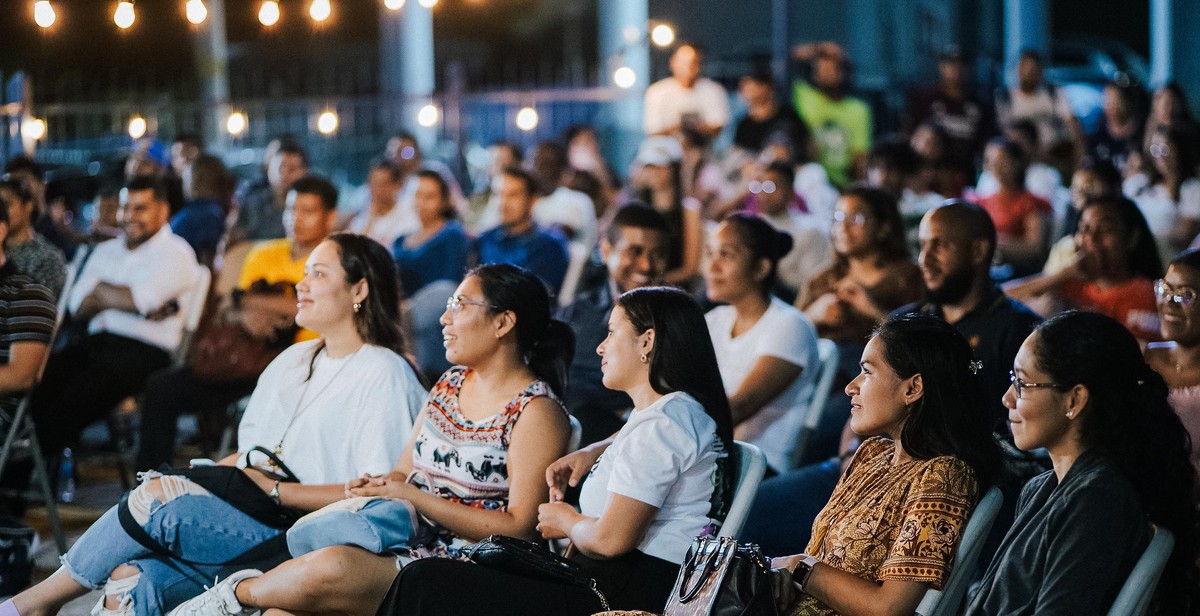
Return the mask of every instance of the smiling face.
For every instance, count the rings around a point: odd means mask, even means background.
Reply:
[[[612,279],[621,293],[658,282],[666,267],[666,236],[658,230],[635,227],[621,227],[616,244],[612,244],[605,238],[601,243],[601,252]]]
[[[442,325],[443,338],[447,361],[453,364],[470,366],[495,352],[500,338],[496,335],[501,325],[499,320],[502,316],[496,313],[488,306],[489,300],[484,296],[481,283],[477,276],[467,276],[456,290],[455,295],[461,299],[456,308],[446,308],[438,322]]]
[[[1076,248],[1083,254],[1083,269],[1092,276],[1101,276],[1122,270],[1127,266],[1133,243],[1133,239],[1113,204],[1097,203],[1089,206],[1083,211],[1075,237]]]
[[[650,355],[653,343],[653,329],[646,332],[637,332],[622,306],[618,305],[611,312],[608,323],[607,336],[595,350],[601,357],[602,382],[606,388],[618,391],[628,391],[640,384],[647,382],[649,378],[649,363],[640,361],[643,354]]]
[[[861,372],[845,387],[845,393],[851,397],[850,427],[857,434],[867,436],[887,434],[894,440],[898,440],[908,415],[909,400],[905,397],[917,375],[904,379],[900,378],[886,361],[882,341],[876,336],[869,340],[864,350],[860,363]]]
[[[732,224],[725,222],[718,227],[717,231],[708,238],[707,246],[708,260],[703,272],[707,296],[711,301],[732,303],[750,294],[758,294],[760,282],[766,277],[769,266],[766,259],[752,260],[750,249],[745,245]]]
[[[169,207],[166,201],[157,198],[151,188],[141,190],[127,191],[124,202],[121,208],[121,221],[126,240],[126,245],[130,250],[139,246],[159,231],[167,221],[169,214]]]
[[[1161,333],[1164,339],[1172,340],[1184,345],[1194,345],[1200,343],[1200,299],[1195,300],[1188,306],[1168,298],[1158,297],[1156,301],[1160,320]],[[1200,271],[1186,265],[1176,264],[1169,267],[1163,279],[1172,295],[1180,295],[1184,288],[1190,289],[1194,292],[1200,290]]]
[[[353,305],[364,300],[367,294],[367,286],[364,280],[351,285],[347,283],[346,273],[341,264],[340,250],[332,241],[323,241],[310,253],[305,266],[305,277],[296,285],[297,299],[296,324],[321,334],[323,334],[348,323],[353,325],[354,315]]]
[[[1020,399],[1016,397],[1015,387],[1011,384],[1001,400],[1008,411],[1008,417],[1015,444],[1021,450],[1028,451],[1039,448],[1045,448],[1053,452],[1076,436],[1077,427],[1066,415],[1068,411],[1066,401],[1067,393],[1051,387],[1024,387]],[[1013,371],[1017,377],[1026,383],[1050,383],[1052,378],[1038,366],[1035,356],[1039,334],[1035,332],[1025,340],[1015,357]]]

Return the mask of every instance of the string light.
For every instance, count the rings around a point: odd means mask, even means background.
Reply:
[[[627,89],[633,86],[636,82],[637,76],[635,71],[631,68],[627,66],[622,66],[614,71],[613,78],[614,84],[623,89]]]
[[[49,28],[56,22],[56,14],[49,0],[38,0],[34,5],[34,20],[37,25],[42,28]]]
[[[122,0],[118,5],[114,13],[114,22],[120,29],[128,29],[133,25],[136,19],[133,0]]]
[[[384,4],[385,8],[389,9],[394,11],[399,10],[404,6],[406,0],[384,0]]]
[[[339,124],[339,119],[337,113],[331,110],[327,110],[319,115],[317,121],[317,131],[324,135],[331,135],[337,131]]]
[[[207,19],[208,11],[203,0],[187,0],[185,7],[186,18],[194,25],[200,25]]]
[[[418,0],[419,5],[424,8],[431,9],[438,4],[439,0]]]
[[[309,13],[312,19],[317,22],[322,22],[328,19],[332,12],[330,0],[313,0],[311,4],[310,3]]]
[[[280,20],[280,8],[277,0],[263,0],[258,13],[258,19],[263,26],[270,27],[275,25]]]
[[[45,135],[47,130],[47,126],[45,121],[39,118],[32,118],[22,124],[21,132],[24,137],[30,140],[37,141],[42,139]]]
[[[248,125],[248,120],[247,115],[239,111],[231,113],[228,117],[226,123],[226,129],[229,134],[235,137],[238,137],[245,133]]]
[[[523,131],[529,132],[535,129],[539,122],[539,117],[537,112],[532,106],[527,106],[520,109],[516,116],[516,126]]]
[[[436,105],[430,103],[423,106],[418,112],[417,117],[417,121],[419,125],[426,128],[435,126],[438,122],[440,117],[440,111]]]
[[[650,35],[651,41],[657,46],[661,48],[665,48],[671,45],[675,39],[675,33],[672,27],[667,24],[658,24],[652,28]]]
[[[129,121],[128,128],[128,133],[131,138],[135,140],[139,139],[146,134],[148,127],[147,121],[142,117],[138,115],[133,115]]]

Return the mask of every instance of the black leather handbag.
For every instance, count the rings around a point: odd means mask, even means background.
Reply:
[[[599,589],[594,578],[587,576],[578,564],[559,555],[536,543],[501,535],[492,535],[468,549],[466,556],[476,564],[531,579],[586,588],[596,595],[606,612],[610,607],[606,597]]]
[[[778,616],[772,589],[770,563],[756,544],[738,545],[735,539],[727,537],[697,537],[690,548],[664,612],[664,616]]]

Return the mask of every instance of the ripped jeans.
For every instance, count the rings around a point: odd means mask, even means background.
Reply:
[[[88,529],[62,558],[62,564],[76,582],[95,591],[107,587],[106,594],[120,596],[122,604],[115,614],[145,616],[165,614],[182,602],[203,592],[226,567],[219,565],[192,565],[155,555],[124,532],[119,520],[117,510],[114,506]],[[165,503],[151,496],[143,484],[132,492],[129,499],[131,512],[151,537],[175,553],[199,562],[218,562],[231,560],[283,531],[262,524],[196,485],[182,478],[170,477],[161,482]],[[109,581],[112,571],[125,563],[141,571],[135,579]]]

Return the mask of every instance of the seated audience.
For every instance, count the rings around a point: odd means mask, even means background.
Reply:
[[[54,299],[49,289],[33,277],[23,272],[7,254],[7,212],[15,209],[11,204],[8,208],[0,208],[0,321],[3,325],[3,331],[0,335],[0,411],[6,433],[11,426],[10,422],[25,392],[34,387],[47,356],[56,321],[56,308]],[[0,197],[4,194],[11,180],[0,181]]]
[[[1169,401],[1190,435],[1192,464],[1197,470],[1196,494],[1200,495],[1200,318],[1197,291],[1200,287],[1200,250],[1192,249],[1179,254],[1170,264],[1164,277],[1154,284],[1163,342],[1149,343],[1145,353],[1146,362],[1168,383]]]
[[[836,186],[843,187],[864,176],[866,155],[871,146],[873,124],[871,108],[861,99],[848,94],[850,87],[850,61],[842,47],[835,42],[826,42],[801,44],[792,51],[794,58],[809,67],[810,81],[798,80],[793,85],[793,103],[799,116],[803,118],[812,133],[817,152],[816,159],[827,171],[829,180]]]
[[[705,317],[732,414],[735,439],[756,444],[764,453],[771,468],[779,473],[793,466],[793,452],[806,410],[801,404],[811,397],[815,370],[818,363],[816,330],[804,314],[771,294],[781,256],[792,249],[792,238],[757,216],[739,213],[727,217],[709,238],[709,257],[704,271],[705,291],[709,300],[727,304],[713,309]]]
[[[276,147],[267,151],[270,156],[266,161],[266,183],[259,182],[243,190],[237,203],[238,211],[234,225],[230,232],[230,243],[244,240],[255,241],[283,238],[287,234],[281,218],[286,205],[286,198],[293,183],[308,174],[308,158],[305,150],[292,140],[279,139]]]
[[[345,482],[367,474],[385,473],[401,452],[425,392],[403,355],[406,351],[398,325],[395,271],[387,251],[364,236],[335,235],[312,251],[298,289],[297,321],[321,336],[316,340],[294,345],[273,361],[258,383],[239,428],[239,452],[218,463],[239,466],[264,491],[283,505],[312,511],[343,498]],[[201,593],[223,567],[225,563],[284,531],[265,525],[183,476],[150,474],[121,507],[155,541],[167,546],[179,559],[157,555],[127,533],[114,506],[76,541],[57,573],[0,606],[0,612],[29,614],[56,613],[64,604],[93,590],[105,591],[93,613],[99,616],[161,616],[189,597]],[[265,467],[253,466],[242,454],[255,446],[271,447],[302,483],[282,483]]]
[[[998,232],[998,251],[1000,260],[1011,267],[1014,275],[1022,275],[1039,269],[1045,258],[1047,230],[1052,218],[1052,208],[1048,201],[1029,192],[1025,186],[1025,175],[1029,164],[1025,152],[1013,141],[1001,141],[990,145],[984,167],[996,177],[999,187],[996,193],[981,199],[979,203],[991,216]]]
[[[0,200],[5,211],[7,232],[3,247],[5,257],[12,262],[19,271],[30,276],[51,291],[53,302],[61,295],[65,282],[67,268],[63,253],[34,230],[32,222],[37,216],[37,198],[32,184],[27,177],[17,174],[0,177]]]
[[[880,140],[871,150],[867,159],[867,184],[884,191],[897,201],[897,205],[909,236],[914,235],[922,217],[925,213],[941,204],[945,200],[943,196],[932,191],[917,192],[915,180],[921,169],[922,159],[906,141],[893,138]]]
[[[576,347],[568,381],[570,385],[563,398],[570,413],[579,420],[582,428],[582,443],[598,442],[614,434],[624,425],[624,413],[632,408],[632,402],[626,393],[606,388],[603,383],[602,359],[594,350],[608,335],[608,319],[620,295],[631,290],[659,283],[666,264],[667,223],[661,214],[644,204],[632,203],[619,209],[613,218],[606,235],[600,242],[600,253],[606,273],[594,286],[577,294],[575,301],[559,310],[557,318],[569,324],[575,333]]]
[[[1178,82],[1172,81],[1157,88],[1152,94],[1149,114],[1143,128],[1143,141],[1140,147],[1136,148],[1129,160],[1130,167],[1136,169],[1146,165],[1145,161],[1138,160],[1149,150],[1150,140],[1157,131],[1174,126],[1181,127],[1186,131],[1200,131],[1200,126],[1192,116],[1188,99],[1186,94]]]
[[[771,141],[784,138],[794,148],[809,148],[811,135],[807,126],[790,105],[782,104],[776,97],[774,78],[768,72],[753,72],[742,77],[739,83],[739,93],[746,106],[746,114],[736,124],[733,145],[755,155],[765,149]]]
[[[851,397],[851,429],[868,438],[853,456],[840,483],[813,525],[813,536],[803,554],[773,559],[773,566],[780,568],[777,601],[787,615],[824,614],[913,613],[928,588],[940,589],[947,580],[959,539],[975,504],[997,474],[1000,463],[971,350],[963,336],[939,318],[923,315],[906,315],[885,320],[863,350],[860,373],[845,389]]]
[[[4,175],[24,181],[29,188],[34,200],[33,207],[38,216],[32,219],[34,231],[41,235],[45,240],[68,256],[72,255],[83,238],[67,224],[64,199],[47,200],[47,187],[44,176],[45,172],[42,166],[30,157],[24,154],[10,157],[4,164],[3,171]],[[117,235],[118,231],[114,230],[112,237]],[[115,194],[112,201],[117,201]]]
[[[1182,614],[1196,602],[1196,501],[1193,469],[1188,460],[1188,436],[1168,402],[1168,389],[1162,378],[1147,366],[1137,342],[1117,321],[1095,313],[1071,312],[1043,322],[1023,344],[1013,364],[1012,386],[1004,397],[1016,446],[1024,451],[1046,448],[1054,468],[1031,480],[1022,492],[1015,520],[965,612],[972,616],[1007,614],[1105,614],[1147,544],[1152,523],[1175,534],[1176,544],[1155,593],[1157,613]]]
[[[532,215],[536,192],[536,179],[520,168],[510,168],[502,174],[499,194],[500,202],[500,225],[483,233],[476,239],[472,248],[472,260],[478,264],[506,263],[527,269],[542,279],[553,293],[557,293],[564,280],[568,265],[568,255],[565,238],[555,230],[544,230],[535,221]]]
[[[566,186],[568,166],[567,151],[560,143],[547,141],[540,143],[535,147],[531,162],[532,172],[537,181],[537,196],[533,212],[534,219],[538,225],[546,228],[555,227],[585,254],[590,253],[597,241],[597,224],[594,204],[587,195]]]
[[[1003,127],[1017,121],[1028,121],[1035,127],[1037,139],[1042,149],[1029,152],[1036,158],[1052,154],[1058,155],[1061,150],[1068,150],[1067,159],[1076,160],[1082,157],[1085,146],[1082,128],[1074,113],[1064,90],[1045,80],[1041,53],[1032,49],[1021,50],[1017,70],[1017,82],[1014,87],[997,89],[995,104],[998,120]]]
[[[665,603],[694,536],[715,533],[731,495],[732,481],[727,464],[733,446],[729,413],[712,348],[706,338],[694,334],[705,326],[700,309],[690,297],[675,289],[649,288],[630,291],[621,296],[609,319],[609,335],[596,351],[603,356],[604,385],[628,393],[635,405],[629,421],[615,437],[559,459],[545,472],[552,502],[539,506],[538,527],[544,539],[567,539],[575,546],[569,557],[593,578],[612,609],[660,610]],[[523,616],[532,612],[585,616],[603,610],[595,591],[579,586],[567,586],[455,560],[427,559],[408,565],[401,572],[378,614],[412,616],[485,614]],[[578,510],[562,501],[565,491],[585,477]],[[445,588],[455,587],[454,600],[447,600]]]
[[[522,168],[523,154],[520,146],[515,143],[504,141],[498,141],[488,147],[486,164],[483,170],[484,176],[476,181],[480,189],[469,200],[464,216],[464,222],[470,234],[478,234],[498,225],[500,213],[499,198],[499,188],[505,170],[513,167]]]
[[[1120,322],[1142,342],[1159,340],[1159,323],[1154,301],[1153,281],[1161,276],[1162,268],[1157,249],[1142,214],[1129,199],[1096,200],[1085,203],[1075,238],[1077,255],[1070,265],[1052,274],[1038,274],[1006,284],[1004,289],[1012,298],[1028,303],[1035,300],[1043,302],[1040,312],[1046,315],[1059,311],[1061,306],[1102,313]]]
[[[1088,137],[1088,156],[1109,162],[1117,169],[1123,169],[1140,149],[1144,139],[1144,119],[1139,115],[1138,100],[1141,96],[1137,92],[1139,88],[1128,84],[1122,85],[1114,81],[1109,81],[1104,85],[1102,111],[1098,126],[1093,134]]]
[[[1094,199],[1114,199],[1120,197],[1122,180],[1119,171],[1108,161],[1085,157],[1080,163],[1073,175],[1070,188],[1070,197],[1071,207],[1067,212],[1062,225],[1061,236],[1053,245],[1042,271],[1046,274],[1051,274],[1069,265],[1075,257],[1076,249],[1074,236],[1078,228],[1080,214],[1085,203]]]
[[[403,185],[401,172],[386,159],[379,159],[372,162],[367,177],[367,205],[351,217],[347,226],[348,231],[365,235],[373,239],[386,247],[391,247],[397,238],[403,233],[406,220],[400,207],[397,202],[397,197]]]
[[[183,208],[170,218],[171,231],[188,242],[193,249],[199,262],[205,264],[212,264],[225,231],[225,207],[221,204],[227,199],[230,178],[222,161],[214,155],[200,154],[183,170],[182,183],[185,200]]]
[[[975,176],[977,159],[984,143],[996,131],[994,114],[990,103],[986,103],[975,96],[970,76],[970,62],[958,48],[948,48],[940,55],[938,66],[939,79],[937,84],[909,93],[902,129],[912,135],[914,148],[938,170],[938,176],[944,180],[936,183],[933,191],[950,197],[959,197],[967,179]],[[924,141],[923,131],[928,136],[939,135],[941,152],[936,155],[918,146]]]
[[[772,162],[766,168],[759,182],[759,192],[750,194],[745,201],[745,210],[759,215],[776,229],[789,234],[793,240],[792,249],[779,261],[777,286],[773,291],[790,302],[804,290],[813,276],[829,267],[833,253],[827,225],[817,221],[815,216],[808,213],[801,198],[793,190],[795,174],[791,166],[782,162]]]
[[[919,125],[915,128],[909,140],[909,145],[921,159],[921,167],[911,182],[913,191],[917,194],[933,193],[953,198],[961,197],[969,180],[976,176],[975,150],[961,159],[955,158],[950,149],[951,138],[947,129],[939,124],[927,122]]]
[[[682,154],[678,141],[669,137],[655,137],[644,140],[633,163],[637,170],[631,180],[632,198],[649,205],[666,217],[670,231],[667,248],[667,270],[663,277],[664,282],[675,285],[689,285],[695,282],[699,272],[703,247],[703,227],[700,202],[683,193],[680,162]]]
[[[1013,142],[1022,152],[1027,163],[1024,184],[1027,191],[1054,205],[1063,185],[1062,176],[1058,169],[1044,162],[1039,156],[1038,130],[1030,120],[1017,120],[1005,126],[1002,136],[988,142],[983,150],[984,170],[978,177],[973,196],[980,199],[994,195],[1000,190],[999,179],[989,167],[988,160],[995,157],[1005,140]]]
[[[215,322],[239,326],[244,335],[262,340],[281,350],[291,343],[312,339],[315,333],[295,328],[296,298],[294,288],[304,277],[307,262],[313,250],[326,239],[333,227],[338,191],[326,180],[316,176],[307,176],[294,182],[288,194],[283,218],[288,238],[262,242],[253,248],[243,261],[236,289],[231,297],[222,299],[224,304],[218,311]],[[253,391],[260,375],[250,374],[217,383],[198,376],[190,364],[158,371],[147,382],[141,405],[140,437],[136,465],[140,469],[156,469],[173,461],[178,418],[185,413],[219,411]]]
[[[1200,178],[1197,174],[1197,164],[1200,160],[1196,142],[1200,134],[1180,126],[1159,127],[1148,136],[1141,171],[1125,181],[1122,189],[1126,196],[1134,200],[1145,217],[1160,247],[1160,254],[1166,261],[1178,250],[1187,246],[1200,230]]]

